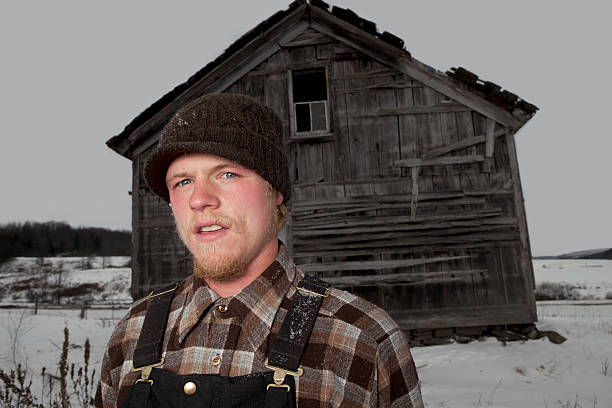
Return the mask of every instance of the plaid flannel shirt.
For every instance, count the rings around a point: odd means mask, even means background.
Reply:
[[[393,320],[380,308],[347,292],[331,288],[330,295],[323,302],[302,361],[303,376],[296,379],[297,407],[423,407],[416,369],[404,335]],[[161,368],[182,375],[195,373],[228,376],[238,376],[265,371],[264,361],[286,315],[298,281],[305,275],[290,261],[285,246],[281,245],[275,262],[254,282],[232,297],[221,298],[202,281],[191,275],[178,285],[171,307],[164,340],[165,361]],[[103,359],[101,375],[96,396],[96,407],[122,407],[131,387],[139,377],[140,372],[131,372],[133,354],[146,313],[147,303],[144,299],[135,303],[127,314],[117,325],[111,337]]]

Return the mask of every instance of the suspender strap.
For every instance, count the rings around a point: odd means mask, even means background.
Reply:
[[[299,282],[289,310],[286,316],[266,362],[266,367],[274,370],[274,384],[269,384],[266,399],[266,408],[285,405],[278,405],[282,400],[286,401],[286,395],[290,390],[289,385],[283,383],[287,374],[298,377],[304,372],[300,366],[303,355],[324,297],[329,296],[329,285],[319,279],[307,276]],[[278,401],[269,406],[268,401]]]
[[[142,371],[142,377],[137,381],[153,382],[148,377],[152,368],[163,363],[162,353],[163,341],[167,322],[171,304],[177,284],[151,292],[148,297],[147,301],[149,302],[142,329],[134,352],[133,363],[133,371]]]

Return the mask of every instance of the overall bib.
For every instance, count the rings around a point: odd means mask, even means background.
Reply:
[[[329,293],[329,284],[312,277],[306,277],[299,282],[289,310],[284,320],[266,361],[266,367],[273,370],[234,377],[222,376],[214,374],[196,374],[180,375],[159,368],[163,363],[162,351],[164,335],[171,303],[176,286],[152,292],[147,299],[149,303],[141,332],[134,352],[133,371],[141,371],[141,376],[132,387],[123,408],[189,408],[193,407],[228,408],[296,408],[295,378],[302,375],[301,361],[319,309],[323,300]]]

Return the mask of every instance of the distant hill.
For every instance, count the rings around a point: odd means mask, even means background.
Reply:
[[[612,259],[612,248],[605,248],[601,249],[596,249],[590,250],[576,251],[565,254],[560,255],[556,258],[561,259]]]
[[[64,222],[25,222],[23,223],[12,223],[0,225],[0,262],[15,257],[45,257],[68,256],[126,256],[131,254],[131,232],[111,230],[103,228],[83,227],[74,228]]]
[[[555,256],[545,256],[533,257],[536,259],[603,259],[612,260],[612,248],[602,248],[600,249],[595,249],[576,251],[571,252]]]

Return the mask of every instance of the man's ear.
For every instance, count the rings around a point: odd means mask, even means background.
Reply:
[[[284,199],[283,195],[279,192],[277,192],[276,201],[276,206],[278,206],[282,204]]]

